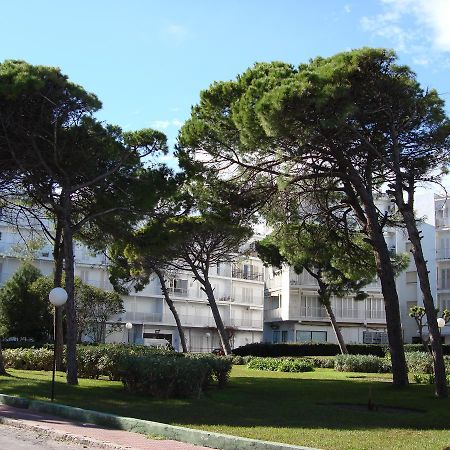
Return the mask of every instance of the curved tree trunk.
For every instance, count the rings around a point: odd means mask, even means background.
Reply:
[[[213,317],[215,321],[221,345],[225,355],[230,355],[232,351],[231,348],[227,332],[226,332],[215,298],[213,289],[211,285],[207,276],[203,278],[199,277],[194,271],[194,274],[199,282],[203,285],[202,290],[206,293]]]
[[[405,221],[409,239],[413,246],[412,252],[414,259],[419,279],[420,287],[423,297],[423,302],[426,314],[430,338],[431,353],[433,357],[435,381],[435,393],[437,397],[444,398],[448,395],[446,380],[445,368],[440,333],[437,323],[437,314],[431,290],[426,262],[424,258],[420,235],[418,231],[414,214],[405,204],[399,204],[399,209]]]
[[[328,302],[324,304],[324,305],[331,322],[334,331],[339,344],[340,350],[342,354],[348,354],[348,351],[344,340],[339,326],[337,323],[333,310],[329,302]]]
[[[67,383],[73,385],[78,384],[76,351],[77,335],[76,310],[75,311],[74,266],[73,235],[70,219],[70,198],[67,196],[65,203],[65,214],[63,226],[63,233],[65,269],[65,284],[68,297],[66,305],[66,318],[67,324],[66,328],[67,360]]]
[[[348,354],[348,351],[340,329],[337,323],[330,301],[330,295],[327,289],[327,284],[323,281],[322,276],[322,271],[320,270],[316,273],[309,269],[310,268],[305,267],[305,270],[312,276],[316,279],[319,285],[318,293],[320,302],[325,308],[330,319],[332,326],[334,332],[339,344],[340,350],[342,354]]]
[[[177,329],[179,334],[182,347],[183,353],[188,353],[186,342],[185,334],[177,311],[173,302],[170,297],[165,281],[163,274],[160,269],[153,265],[153,270],[158,277],[165,300],[169,308],[172,313],[176,323]]]
[[[1,339],[0,340],[0,375],[7,375],[7,373],[4,364],[3,356],[2,352]]]

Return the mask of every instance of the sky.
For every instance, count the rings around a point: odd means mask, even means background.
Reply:
[[[2,14],[0,20],[0,61],[7,59],[21,59],[33,64],[57,66],[74,82],[97,95],[103,103],[103,108],[97,117],[103,121],[121,126],[125,130],[156,128],[166,133],[171,147],[175,144],[178,129],[189,116],[191,106],[198,102],[200,91],[207,88],[212,82],[232,79],[257,62],[279,60],[297,65],[317,56],[330,56],[336,53],[365,46],[392,48],[397,51],[400,63],[409,65],[417,74],[424,88],[435,88],[448,103],[447,109],[450,113],[450,0],[208,0],[79,0],[72,2],[49,0],[0,0]],[[174,162],[169,154],[166,162],[171,166]]]

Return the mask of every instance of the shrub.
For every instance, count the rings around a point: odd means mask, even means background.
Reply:
[[[386,359],[371,355],[337,355],[335,359],[335,370],[339,371],[348,372],[384,373],[391,371],[390,364],[386,360]]]
[[[282,344],[260,343],[251,343],[233,350],[233,354],[241,356],[276,357],[290,356],[290,357],[313,356],[334,356],[340,354],[340,350],[338,344],[326,343],[314,343]],[[347,348],[350,354],[359,354],[372,355],[382,357],[386,351],[386,347],[382,345],[366,344],[348,344]]]
[[[308,357],[308,359],[314,367],[319,368],[329,368],[334,369],[335,365],[335,361],[334,357]]]
[[[214,380],[218,383],[219,388],[223,388],[227,384],[233,363],[231,358],[227,357],[223,357],[217,356],[210,354],[196,354],[188,353],[184,356],[188,358],[201,360],[207,363],[211,370],[211,378],[207,380],[207,384]]]
[[[433,374],[433,359],[431,354],[423,352],[409,352],[405,354],[406,358],[407,365],[410,372],[416,373],[429,374]],[[446,372],[450,374],[450,356],[444,356],[444,361]]]
[[[175,397],[198,396],[201,392],[211,374],[212,370],[208,362],[199,358],[179,358],[174,356],[162,355],[148,355],[144,356],[132,355],[128,355],[122,357],[119,363],[122,381],[125,387],[128,391],[160,398]]]
[[[252,369],[261,370],[273,371],[292,372],[305,372],[314,370],[311,362],[305,359],[297,358],[268,358],[254,357],[248,364],[248,368]]]
[[[25,370],[41,370],[50,371],[53,367],[53,351],[45,348],[36,349],[32,348],[24,349],[26,348],[18,348],[14,349],[7,349],[3,351],[3,356],[5,367],[9,368]]]

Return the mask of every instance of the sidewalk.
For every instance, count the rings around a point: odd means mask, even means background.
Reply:
[[[65,438],[70,441],[78,441],[84,445],[92,443],[92,446],[114,449],[153,450],[210,450],[208,448],[171,440],[166,440],[148,439],[142,434],[119,430],[106,429],[92,424],[74,422],[54,416],[46,414],[33,412],[23,409],[0,404],[0,420],[6,417],[6,423],[10,425],[41,430],[46,433],[53,434],[60,440]]]

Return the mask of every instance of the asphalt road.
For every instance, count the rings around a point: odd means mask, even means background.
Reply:
[[[3,450],[79,450],[87,449],[94,450],[100,450],[100,447],[83,445],[70,442],[60,441],[55,441],[52,437],[36,431],[28,429],[18,428],[6,425],[0,424],[0,449]]]

